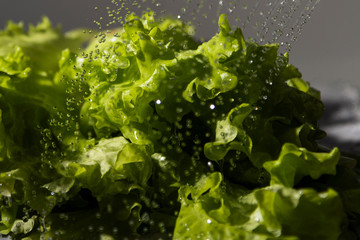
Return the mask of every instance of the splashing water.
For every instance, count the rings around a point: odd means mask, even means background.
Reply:
[[[157,0],[137,0],[133,1],[125,0],[110,0],[105,4],[95,9],[106,9],[108,16],[101,15],[98,19],[94,21],[100,30],[121,27],[127,15],[134,13],[140,15],[143,11],[150,10],[155,11],[159,17],[171,16],[194,25],[196,29],[196,37],[201,40],[209,39],[212,36],[217,33],[217,20],[220,15],[224,13],[228,16],[230,24],[233,29],[240,27],[243,31],[246,38],[250,38],[259,43],[279,43],[281,51],[290,51],[292,45],[297,39],[301,33],[305,24],[307,23],[320,0],[255,0],[241,0],[235,1],[213,0],[169,0],[165,1]]]

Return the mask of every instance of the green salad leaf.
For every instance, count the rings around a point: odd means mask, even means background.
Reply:
[[[60,29],[53,28],[47,18],[26,31],[21,24],[9,23],[0,35],[0,233],[16,239],[227,239],[357,239],[353,227],[359,217],[360,185],[357,174],[341,155],[338,148],[324,152],[316,142],[326,135],[317,125],[325,110],[319,92],[302,79],[299,70],[289,63],[289,54],[279,54],[279,44],[261,45],[250,39],[246,41],[240,29],[231,29],[226,14],[219,17],[219,33],[208,41],[200,42],[194,38],[194,27],[179,20],[168,18],[157,20],[152,12],[147,12],[142,16],[130,14],[122,27],[106,34],[101,32],[86,36],[80,29],[63,34]]]
[[[319,193],[312,189],[297,190],[280,185],[275,185],[257,189],[251,192],[225,182],[220,173],[216,172],[208,176],[203,176],[195,186],[185,186],[180,188],[180,199],[182,203],[174,235],[175,239],[205,239],[209,238],[214,239],[224,238],[231,239],[273,239],[277,238],[284,239],[337,239],[341,232],[341,225],[344,215],[341,200],[337,193],[332,189]],[[191,219],[200,219],[195,222]]]

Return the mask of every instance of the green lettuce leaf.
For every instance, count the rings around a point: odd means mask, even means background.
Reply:
[[[331,189],[319,193],[311,189],[303,189],[297,190],[279,185],[275,185],[250,191],[243,189],[242,190],[223,180],[220,173],[216,172],[202,178],[193,186],[182,186],[179,191],[179,197],[182,204],[176,224],[174,235],[174,239],[190,239],[194,237],[215,239],[219,238],[242,239],[338,239],[344,218],[343,207],[341,200],[337,193]]]
[[[340,154],[339,150],[335,148],[329,153],[319,153],[311,152],[303,148],[299,148],[293,144],[287,143],[283,145],[280,155],[278,159],[274,161],[269,161],[264,164],[264,168],[269,172],[271,176],[271,180],[270,185],[277,184],[281,184],[288,187],[293,187],[297,183],[305,176],[310,175],[313,179],[317,179],[321,176],[325,174],[329,174],[336,175],[336,166],[339,160]]]

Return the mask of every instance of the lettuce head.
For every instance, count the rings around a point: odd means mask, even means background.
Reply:
[[[344,161],[338,148],[324,152],[316,142],[326,135],[317,125],[325,109],[319,93],[303,80],[300,71],[289,63],[289,54],[279,54],[279,44],[260,45],[251,39],[245,40],[241,29],[231,29],[225,14],[219,17],[219,32],[208,41],[200,42],[193,37],[194,27],[169,17],[158,21],[150,11],[142,16],[130,15],[122,27],[106,34],[101,32],[90,35],[78,30],[63,34],[60,29],[52,27],[47,17],[26,31],[21,24],[9,23],[0,35],[0,233],[16,239],[239,239],[356,239],[354,226],[359,217],[360,184],[356,173],[348,163],[356,160]]]

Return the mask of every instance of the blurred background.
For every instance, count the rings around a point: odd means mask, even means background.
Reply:
[[[360,77],[358,73],[360,69],[360,0],[322,0],[311,13],[311,17],[303,27],[301,34],[297,36],[297,41],[291,43],[290,62],[299,68],[303,74],[303,78],[322,92],[322,97],[326,107],[326,112],[320,127],[328,132],[328,136],[322,143],[328,146],[338,145],[342,150],[360,153]],[[61,24],[64,31],[79,27],[89,29],[98,27],[92,22],[107,14],[105,6],[111,0],[30,0],[2,0],[0,4],[0,27],[3,28],[8,20],[27,23],[37,23],[43,15],[48,16],[54,25]],[[164,3],[163,8],[167,8],[169,13],[180,11],[182,1],[158,1]],[[200,28],[202,33],[206,38],[207,32],[211,33],[217,29],[215,24],[207,24],[203,17],[203,23]],[[217,0],[215,4],[225,4],[227,1]],[[232,2],[250,2],[245,0],[238,0]],[[211,16],[207,16],[208,23],[210,23]],[[280,2],[275,0],[271,1],[266,2]],[[194,10],[198,7],[194,4]],[[99,10],[94,11],[97,6]],[[312,0],[299,2],[308,2]]]

